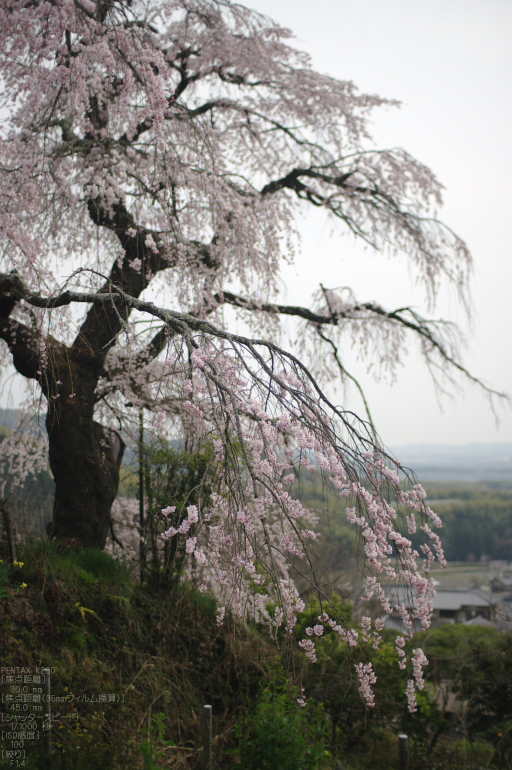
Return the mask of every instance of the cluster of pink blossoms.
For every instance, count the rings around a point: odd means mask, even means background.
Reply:
[[[368,708],[373,708],[375,704],[375,698],[372,685],[376,683],[377,678],[373,670],[372,662],[365,664],[361,663],[355,664],[357,673],[359,678],[359,690],[365,703]]]
[[[215,461],[221,483],[206,507],[188,506],[186,519],[162,533],[162,539],[185,536],[185,550],[190,556],[189,576],[204,590],[214,590],[221,605],[217,622],[222,623],[228,608],[235,616],[267,622],[271,630],[283,625],[289,637],[304,606],[291,575],[298,561],[309,556],[316,518],[294,495],[293,486],[301,466],[321,475],[336,495],[347,502],[346,518],[361,530],[367,567],[363,601],[376,597],[386,615],[394,611],[381,579],[404,586],[414,598],[413,611],[398,600],[394,608],[400,616],[406,633],[396,638],[400,668],[414,667],[413,685],[420,690],[426,657],[417,649],[409,663],[404,640],[413,636],[415,618],[428,628],[435,585],[429,574],[435,552],[442,563],[443,557],[439,539],[432,529],[440,525],[440,519],[424,504],[425,493],[418,484],[407,490],[402,489],[396,467],[387,467],[393,461],[377,448],[361,453],[353,443],[365,439],[346,422],[343,414],[331,407],[331,417],[312,385],[296,367],[270,372],[268,361],[253,350],[243,351],[231,340],[232,349],[221,349],[206,339],[200,349],[190,342],[190,369],[185,386],[187,419],[193,419],[195,434],[214,441]],[[316,660],[315,639],[322,637],[327,627],[352,648],[362,642],[378,648],[385,619],[363,616],[360,631],[347,626],[335,611],[322,613],[299,644],[311,662]],[[361,695],[369,708],[374,704],[372,689],[376,676],[369,664],[357,664]],[[425,558],[420,572],[416,564],[420,556],[402,529],[413,535],[419,516],[420,530],[434,546],[423,545]],[[393,506],[383,490],[392,489],[396,502]],[[251,359],[258,364],[258,371],[248,369]]]

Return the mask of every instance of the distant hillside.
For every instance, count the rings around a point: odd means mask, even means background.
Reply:
[[[512,485],[512,442],[481,443],[473,442],[465,444],[412,444],[390,447],[391,451],[403,465],[412,469],[421,481],[465,481],[480,482],[497,481]],[[0,408],[0,424],[11,430],[17,425],[21,414],[20,409]],[[123,437],[127,444],[123,465],[130,465],[136,461],[136,453],[131,446],[131,439],[123,433]],[[41,413],[38,420],[40,428],[44,429],[45,414]]]
[[[19,420],[21,412],[19,409],[0,408],[0,424],[11,430],[16,426]]]
[[[12,431],[18,424],[23,415],[28,413],[23,413],[21,409],[0,408],[0,424]],[[46,412],[41,412],[40,414],[33,417],[33,424],[44,431]]]
[[[507,442],[499,443],[479,443],[475,442],[462,445],[450,444],[416,444],[391,447],[392,451],[402,464],[413,469],[420,480],[454,480],[478,482],[483,481],[500,481],[512,484],[512,443]]]

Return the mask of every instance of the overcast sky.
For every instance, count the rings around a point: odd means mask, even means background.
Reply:
[[[442,219],[467,241],[476,261],[473,287],[474,327],[464,359],[470,370],[495,388],[512,393],[511,317],[512,269],[510,230],[512,219],[512,155],[509,149],[512,118],[512,2],[506,0],[326,0],[246,0],[247,4],[273,17],[298,35],[297,46],[311,53],[315,68],[336,77],[353,81],[363,91],[401,100],[403,107],[375,112],[373,132],[378,147],[402,146],[431,168],[446,187]],[[508,408],[499,409],[500,427],[479,391],[467,386],[456,399],[438,402],[427,371],[412,354],[394,386],[370,382],[361,368],[355,370],[364,382],[379,432],[388,446],[431,442],[512,441],[512,411]],[[303,223],[304,248],[295,270],[286,274],[289,301],[309,303],[311,290],[321,281],[328,286],[352,285],[361,300],[377,300],[389,308],[413,303],[422,310],[422,294],[411,285],[411,278],[403,263],[364,253],[350,238],[331,237],[322,217],[314,214]],[[437,314],[445,318],[463,320],[452,297],[444,297]],[[16,387],[10,388],[15,400],[8,401],[9,385],[1,397],[2,406],[16,405]]]
[[[510,232],[512,221],[512,157],[509,148],[512,120],[512,2],[506,0],[352,0],[253,0],[252,6],[295,32],[298,46],[311,54],[315,69],[355,83],[362,91],[402,100],[402,109],[387,109],[375,114],[373,132],[376,144],[382,147],[402,146],[429,166],[446,187],[441,218],[466,240],[474,256],[475,266],[472,294],[474,306],[474,328],[464,358],[470,370],[496,389],[512,393],[511,331],[512,255]],[[366,381],[360,368],[359,373],[365,382],[379,432],[387,445],[430,442],[512,441],[512,411],[501,407],[499,428],[482,394],[468,386],[453,400],[442,399],[440,407],[426,370],[412,354],[393,387]],[[348,238],[332,237],[320,218],[314,217],[303,224],[304,248],[296,273],[287,275],[290,299],[300,293],[302,302],[321,279],[327,285],[353,285],[360,300],[376,299],[388,307],[414,302],[421,310],[421,294],[411,286],[410,274],[400,263],[364,253]],[[437,314],[445,318],[463,320],[452,297],[444,297]]]

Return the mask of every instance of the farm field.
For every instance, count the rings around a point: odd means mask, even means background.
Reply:
[[[448,562],[448,566],[443,570],[436,564],[431,573],[444,589],[457,589],[478,588],[482,590],[487,590],[491,580],[507,568],[507,562],[503,561],[490,561],[489,563],[453,562]]]

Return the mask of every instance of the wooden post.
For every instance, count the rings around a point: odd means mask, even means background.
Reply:
[[[212,770],[212,705],[204,705],[204,770]]]
[[[399,770],[408,770],[408,764],[409,766],[408,757],[408,736],[405,734],[399,734]]]
[[[46,725],[46,730],[43,726],[45,748],[47,756],[51,757],[51,698],[50,667],[41,669],[44,676],[43,688],[43,725]]]

